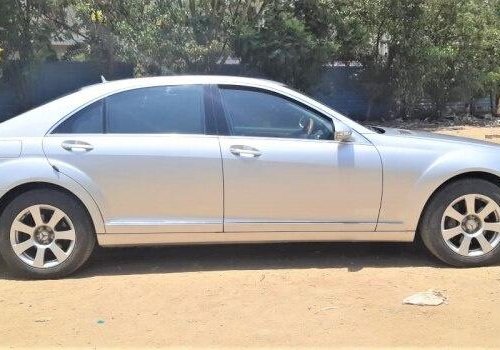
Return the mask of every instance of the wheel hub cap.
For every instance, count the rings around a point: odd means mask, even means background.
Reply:
[[[55,237],[54,231],[49,227],[47,226],[40,226],[35,229],[34,234],[34,238],[35,242],[41,245],[48,245],[52,243],[54,241]]]
[[[462,222],[462,227],[464,231],[468,234],[473,234],[479,231],[482,226],[482,222],[480,218],[478,216],[474,215],[467,215]]]

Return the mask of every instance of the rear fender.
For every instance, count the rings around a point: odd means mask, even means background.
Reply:
[[[104,220],[97,204],[91,194],[79,183],[50,165],[45,157],[35,156],[27,156],[27,157],[7,159],[0,161],[0,197],[2,197],[8,192],[22,185],[33,183],[46,183],[62,187],[76,196],[84,204],[88,211],[95,227],[96,233],[105,233]]]

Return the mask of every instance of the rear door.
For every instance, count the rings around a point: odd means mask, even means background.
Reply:
[[[199,85],[165,86],[141,88],[118,93],[96,102],[82,109],[55,128],[44,140],[44,149],[50,162],[62,172],[84,184],[97,200],[105,220],[106,231],[112,233],[211,232],[223,232],[222,166],[219,143],[216,135],[211,135],[206,110],[206,87]]]
[[[352,142],[340,143],[333,140],[334,127],[332,119],[287,97],[266,90],[237,86],[219,86],[219,115],[225,115],[227,135],[220,137],[224,174],[224,228],[226,232],[280,231],[373,231],[376,226],[382,191],[382,171],[380,158],[375,147],[358,134]]]

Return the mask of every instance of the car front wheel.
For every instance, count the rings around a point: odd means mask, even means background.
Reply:
[[[95,244],[95,236],[92,224],[83,206],[69,194],[60,191],[48,189],[38,189],[23,193],[9,203],[5,208],[0,217],[0,253],[13,272],[19,275],[30,278],[58,278],[68,275],[80,267],[89,257]]]
[[[483,179],[462,179],[447,185],[434,195],[423,215],[419,228],[422,239],[427,248],[436,256],[443,261],[453,266],[468,267],[489,265],[498,262],[500,258],[500,188],[496,185]]]

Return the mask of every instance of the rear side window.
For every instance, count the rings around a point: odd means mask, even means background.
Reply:
[[[204,121],[203,86],[165,86],[132,90],[116,94],[106,98],[106,128],[108,133],[125,133],[129,134],[146,133],[170,133],[193,134],[201,134],[205,132]]]
[[[185,86],[165,86],[135,89],[115,94],[92,104],[76,113],[58,126],[53,133],[109,133],[132,134],[168,133],[191,134],[205,134],[204,88],[200,85],[187,85]]]
[[[58,126],[53,132],[56,134],[88,134],[103,133],[103,109],[104,105],[103,100],[95,102],[77,112]]]

